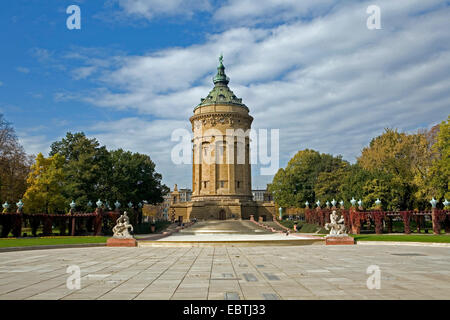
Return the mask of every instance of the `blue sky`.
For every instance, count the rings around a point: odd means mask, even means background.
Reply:
[[[106,1],[18,0],[0,3],[0,112],[13,124],[22,143],[28,153],[48,152],[51,142],[61,139],[67,131],[82,131],[111,148],[120,148],[149,154],[155,162],[165,184],[191,187],[190,165],[172,165],[169,152],[175,143],[169,139],[175,128],[190,128],[189,118],[194,106],[210,91],[219,53],[223,53],[227,75],[231,78],[230,87],[246,103],[255,119],[253,128],[280,128],[280,166],[285,166],[290,157],[298,150],[308,148],[343,156],[352,163],[362,148],[389,126],[408,132],[430,127],[447,118],[450,108],[450,14],[449,1],[400,0],[396,1],[270,0],[229,0],[225,1],[191,0],[111,0]],[[66,7],[75,3],[81,7],[81,30],[67,30],[66,25]],[[368,30],[366,7],[376,3],[381,9],[381,30]],[[260,187],[271,181],[272,176],[261,176],[256,166],[253,171],[253,186]]]

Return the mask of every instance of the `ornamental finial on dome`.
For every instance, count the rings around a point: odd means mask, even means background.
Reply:
[[[223,84],[227,85],[229,83],[229,79],[226,75],[225,72],[225,68],[223,64],[223,55],[222,53],[219,57],[219,66],[218,64],[217,70],[218,70],[216,75],[213,79],[213,81],[215,85],[219,84]]]

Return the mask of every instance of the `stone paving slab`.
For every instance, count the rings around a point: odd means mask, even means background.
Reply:
[[[177,248],[114,248],[100,247],[25,251],[0,253],[0,300],[11,299],[80,299],[84,300],[175,299],[193,300],[198,299],[256,299],[260,300],[281,299],[362,299],[450,299],[450,249],[445,247],[415,247],[371,245],[334,247],[324,246],[235,247]],[[79,265],[81,273],[81,289],[68,290],[66,283],[70,274],[65,272],[70,265]],[[372,265],[378,266],[381,272],[381,289],[368,290],[366,283],[368,278],[367,268]]]

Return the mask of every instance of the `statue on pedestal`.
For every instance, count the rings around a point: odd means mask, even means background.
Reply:
[[[127,217],[127,212],[125,211],[123,215],[122,215],[117,219],[116,224],[112,230],[114,234],[113,236],[114,238],[127,239],[131,239],[134,237],[130,234],[128,229],[131,229],[131,232],[133,232],[133,227],[130,223],[128,215]]]
[[[343,219],[342,215],[338,221],[338,216],[335,210],[334,209],[330,215],[330,223],[325,223],[325,228],[326,230],[330,230],[329,236],[335,236],[339,235],[343,236],[347,236],[347,234],[345,234],[345,230],[344,217]]]

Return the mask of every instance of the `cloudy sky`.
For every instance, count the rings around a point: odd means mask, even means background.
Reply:
[[[290,157],[299,150],[308,148],[339,155],[352,162],[370,139],[389,127],[411,132],[421,128],[428,128],[446,119],[450,111],[450,1],[422,0],[339,1],[327,0],[110,0],[104,1],[17,0],[10,2],[2,1],[0,5],[0,111],[14,126],[27,153],[48,153],[51,142],[62,138],[67,131],[83,131],[109,148],[121,148],[151,155],[168,186],[191,187],[191,167],[187,165],[173,165],[170,156],[175,143],[170,138],[173,130],[180,128],[190,129],[189,119],[193,109],[211,89],[219,54],[223,52],[227,75],[231,78],[230,87],[249,108],[254,119],[253,128],[280,129],[280,166],[285,166]],[[76,3],[81,9],[81,30],[68,30],[66,26],[66,7]],[[366,22],[369,16],[366,10],[369,5],[378,5],[381,11],[381,29],[369,30]],[[261,176],[256,166],[253,170],[253,187],[263,187],[273,176]]]

